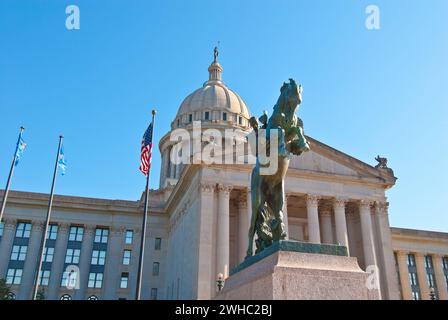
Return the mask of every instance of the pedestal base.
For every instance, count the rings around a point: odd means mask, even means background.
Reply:
[[[294,300],[309,299],[332,300],[375,300],[379,299],[378,289],[367,289],[369,274],[360,269],[356,258],[346,256],[346,248],[339,246],[313,244],[290,241],[281,241],[258,255],[251,257],[234,269],[230,277],[226,279],[224,289],[214,298],[220,300]]]

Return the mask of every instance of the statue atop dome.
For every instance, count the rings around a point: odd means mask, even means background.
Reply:
[[[218,47],[216,46],[215,45],[214,52],[214,63],[217,63],[219,53],[218,51]]]

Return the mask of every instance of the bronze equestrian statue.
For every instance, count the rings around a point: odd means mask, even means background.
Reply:
[[[304,135],[302,121],[295,114],[301,102],[302,87],[297,85],[293,79],[289,79],[289,83],[284,83],[280,90],[281,93],[274,107],[273,113],[268,121],[266,113],[257,120],[254,116],[250,119],[250,123],[257,137],[261,134],[266,134],[266,153],[272,155],[270,148],[271,130],[278,130],[278,167],[275,173],[268,175],[260,175],[260,169],[265,165],[260,163],[258,137],[257,141],[257,161],[251,175],[251,191],[252,213],[249,235],[249,243],[247,253],[247,257],[253,256],[253,245],[255,234],[257,235],[255,254],[260,252],[275,242],[286,238],[285,226],[283,222],[284,180],[289,164],[291,154],[298,155],[311,149]]]

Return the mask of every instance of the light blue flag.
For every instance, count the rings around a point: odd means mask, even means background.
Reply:
[[[15,164],[13,165],[17,166],[21,158],[26,147],[26,144],[22,137],[22,134],[20,134],[19,140],[17,146],[15,156]]]
[[[62,176],[63,175],[65,175],[66,166],[66,162],[64,153],[64,149],[62,145],[59,153],[58,164],[59,169],[60,168]]]

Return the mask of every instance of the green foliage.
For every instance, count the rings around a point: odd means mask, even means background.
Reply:
[[[5,279],[0,279],[0,300],[9,300],[10,298],[9,296],[10,292],[10,288],[6,283]]]

